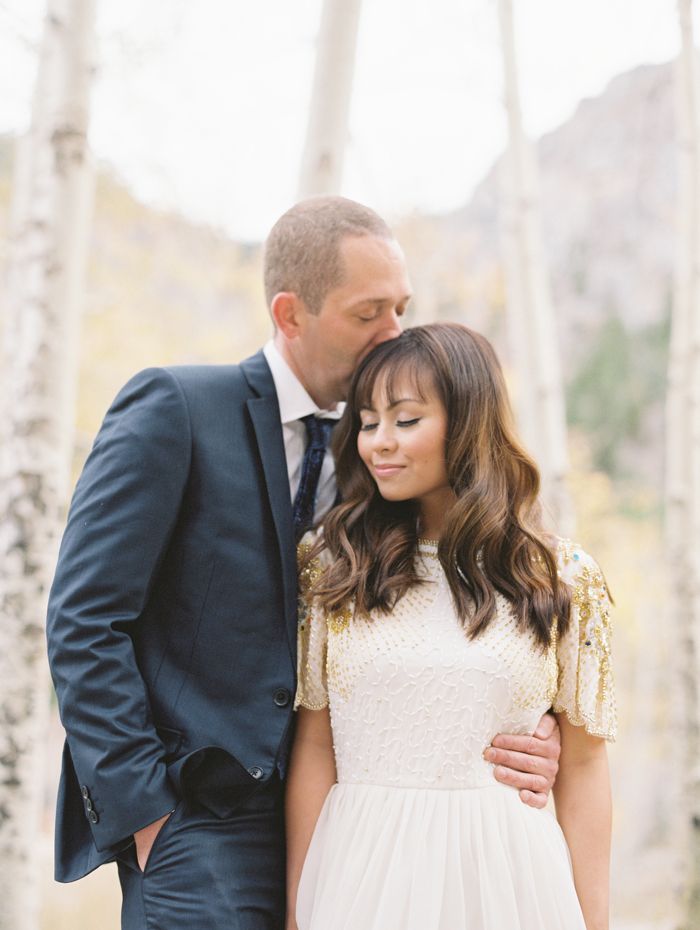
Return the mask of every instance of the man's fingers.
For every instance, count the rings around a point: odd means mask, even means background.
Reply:
[[[546,756],[546,743],[542,740],[538,739],[533,736],[527,736],[503,734],[499,734],[494,739],[492,745],[499,749],[515,751],[527,755]]]
[[[550,715],[546,715],[540,720],[534,736],[499,734],[494,739],[492,745],[485,750],[483,758],[495,765],[494,776],[499,782],[519,789],[522,802],[534,808],[541,808],[547,805],[548,796],[556,777],[561,746],[558,725],[555,718]]]
[[[529,756],[536,756],[557,761],[560,753],[560,744],[553,740],[545,740],[530,736],[499,734],[493,739],[493,746],[500,750],[507,750]]]
[[[552,786],[558,767],[554,761],[548,758],[502,749],[497,749],[489,746],[484,753],[484,758],[495,765],[502,766],[523,773],[541,776]]]
[[[519,794],[521,801],[527,805],[537,809],[542,809],[547,805],[548,797],[547,793],[536,793],[525,789],[520,791]]]
[[[553,714],[547,713],[542,717],[535,730],[533,735],[541,740],[547,740],[558,726],[557,721]]]
[[[549,780],[540,775],[524,773],[500,766],[496,766],[494,770],[494,776],[499,782],[521,790],[525,790],[536,793],[548,793],[551,786]]]

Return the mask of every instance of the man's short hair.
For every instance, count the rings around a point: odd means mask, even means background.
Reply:
[[[266,242],[264,260],[264,279],[266,298],[269,308],[275,295],[281,292],[293,292],[302,300],[310,313],[318,314],[329,291],[342,284],[344,271],[340,254],[340,244],[346,236],[374,235],[384,239],[394,239],[393,234],[383,219],[370,208],[340,196],[318,196],[300,202],[284,214],[273,227]]]

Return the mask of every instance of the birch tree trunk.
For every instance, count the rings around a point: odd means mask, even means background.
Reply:
[[[43,748],[48,708],[48,688],[44,636],[45,603],[53,571],[69,481],[77,373],[78,310],[83,289],[94,177],[88,161],[86,140],[93,59],[95,0],[49,0],[30,129],[18,149],[14,183],[2,365],[4,381],[0,403],[1,440],[0,496],[0,930],[37,930],[40,898],[36,857],[39,815],[43,798]]]
[[[298,199],[323,194],[338,194],[340,190],[344,158],[348,137],[348,125],[355,55],[361,0],[324,0],[306,140],[302,161]]]
[[[678,646],[678,707],[683,755],[679,770],[683,775],[680,796],[680,828],[682,872],[682,926],[689,929],[700,926],[700,502],[700,70],[692,32],[691,0],[678,0],[682,47],[677,66],[676,96],[679,179],[678,198],[678,238],[667,403],[666,488],[666,534],[672,592],[671,602]]]
[[[520,429],[526,444],[533,454],[541,470],[543,498],[554,518],[558,531],[567,536],[575,536],[575,518],[572,501],[566,483],[569,468],[565,404],[555,317],[550,288],[541,225],[535,150],[523,131],[518,88],[512,8],[511,0],[498,0],[505,74],[505,96],[509,129],[509,146],[503,166],[503,226],[507,319],[511,354],[516,376],[516,410]]]

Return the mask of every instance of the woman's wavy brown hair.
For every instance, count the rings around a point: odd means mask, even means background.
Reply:
[[[361,409],[372,409],[372,393],[378,384],[392,405],[409,383],[423,401],[434,393],[447,412],[446,466],[457,499],[447,517],[438,546],[438,556],[450,586],[457,613],[473,638],[484,630],[495,613],[495,592],[501,592],[513,605],[521,627],[532,627],[542,645],[549,644],[555,617],[562,632],[568,624],[571,604],[570,588],[559,580],[551,540],[542,528],[538,470],[517,439],[503,375],[492,345],[482,336],[456,323],[440,322],[407,330],[399,337],[378,345],[359,365],[350,388],[346,410],[334,432],[332,443],[341,502],[326,516],[320,541],[305,557],[302,568],[327,547],[334,561],[305,595],[329,613],[353,602],[356,613],[366,616],[374,609],[387,613],[411,586],[422,583],[415,568],[419,531],[416,501],[385,501],[359,455],[357,445]]]

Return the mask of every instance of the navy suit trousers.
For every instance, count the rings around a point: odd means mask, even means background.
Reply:
[[[283,930],[285,909],[285,859],[284,852],[283,789],[279,776],[275,775],[227,817],[219,818],[196,801],[183,799],[159,832],[143,872],[138,867],[134,845],[118,857],[119,876],[123,893],[122,930]]]

